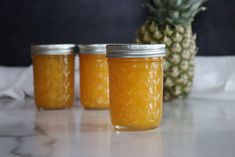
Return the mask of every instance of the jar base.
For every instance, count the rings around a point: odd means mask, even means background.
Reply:
[[[55,108],[48,108],[42,107],[38,107],[36,108],[40,111],[47,110],[69,110],[73,107],[69,107]]]
[[[87,106],[83,105],[81,105],[85,108],[83,109],[90,110],[107,110],[110,108],[108,106],[98,107],[91,106],[85,105]]]
[[[84,109],[89,110],[108,110],[108,108],[91,108],[87,107],[89,108],[85,107],[84,108]]]
[[[124,126],[114,125],[114,129],[120,131],[142,131],[153,130],[157,128],[158,128],[158,126],[146,127],[132,127]]]

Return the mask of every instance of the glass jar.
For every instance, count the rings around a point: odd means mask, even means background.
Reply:
[[[109,107],[109,93],[108,72],[108,65],[106,57],[106,45],[104,44],[93,44],[89,45],[79,45],[80,70],[80,101],[84,108],[89,109],[105,109]]]
[[[71,108],[73,104],[74,100],[74,58],[75,60],[74,48],[75,46],[71,44],[58,44],[54,45],[34,45],[31,47],[34,78],[34,90],[35,102],[38,109],[60,109]]]
[[[109,68],[110,97],[110,110],[111,120],[115,128],[119,130],[146,130],[155,128],[159,126],[162,118],[162,110],[163,88],[163,57],[165,53],[165,45],[157,44],[144,45],[140,44],[114,44],[112,45],[107,45],[107,53]]]

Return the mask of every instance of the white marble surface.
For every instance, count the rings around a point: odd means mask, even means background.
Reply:
[[[7,99],[0,99],[0,157],[94,157],[122,157],[126,156],[133,157],[204,157],[235,157],[235,101],[219,101],[194,99],[190,99],[164,104],[164,116],[162,124],[159,128],[151,131],[133,132],[116,132],[112,127],[109,118],[109,114],[107,110],[99,111],[84,110],[77,101],[73,110],[47,111],[37,111],[35,107],[32,99],[18,101]]]

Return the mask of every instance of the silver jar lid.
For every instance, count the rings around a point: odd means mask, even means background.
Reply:
[[[32,55],[38,55],[36,54],[45,55],[63,55],[74,54],[74,50],[75,46],[74,44],[50,44],[46,45],[32,45],[31,48]]]
[[[82,54],[106,54],[106,44],[80,44],[78,45],[79,49],[79,53]]]
[[[153,57],[157,57],[164,56],[165,54],[165,45],[163,44],[110,44],[106,46],[107,50],[107,55],[105,55],[109,58],[138,58]]]

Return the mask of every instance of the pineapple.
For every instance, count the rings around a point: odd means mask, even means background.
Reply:
[[[145,4],[149,9],[151,15],[140,29],[136,41],[137,43],[154,44],[160,43],[165,44],[167,49],[165,61],[164,66],[164,100],[168,101],[185,97],[190,91],[192,85],[194,72],[194,64],[195,56],[197,51],[196,42],[196,35],[192,31],[192,23],[196,14],[202,10],[206,10],[202,5],[207,0],[145,0]]]

